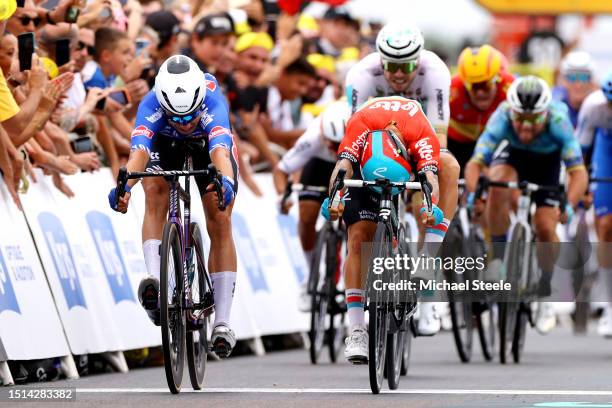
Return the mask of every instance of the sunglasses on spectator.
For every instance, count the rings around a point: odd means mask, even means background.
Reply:
[[[391,73],[395,73],[399,70],[405,74],[409,74],[413,72],[417,69],[418,65],[418,61],[411,61],[404,63],[399,63],[388,61],[383,60],[382,65],[383,63],[383,69]]]
[[[572,83],[575,82],[590,82],[592,78],[590,73],[586,72],[572,72],[574,73],[569,73],[564,76],[567,81]]]
[[[527,122],[536,125],[544,123],[546,119],[547,115],[546,111],[538,113],[522,113],[511,111],[511,117],[512,121],[523,123]]]
[[[87,48],[87,51],[88,55],[93,56],[95,53],[95,48],[86,44],[81,41],[79,41],[76,48],[79,51],[84,50],[82,49]]]
[[[498,79],[497,77],[496,77],[486,81],[477,82],[473,83],[465,82],[464,85],[467,90],[471,92],[476,92],[480,90],[487,92],[491,90],[496,84]]]
[[[41,18],[39,17],[21,16],[19,19],[22,25],[25,26],[29,25],[31,21],[33,23],[35,27],[38,27],[39,26],[41,22]]]

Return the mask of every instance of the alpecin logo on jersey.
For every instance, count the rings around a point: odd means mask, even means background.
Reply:
[[[150,139],[154,136],[154,132],[145,126],[143,125],[139,125],[139,126],[135,128],[132,132],[131,137],[144,136]]]
[[[229,129],[226,128],[221,126],[214,126],[211,130],[209,134],[209,140],[211,140],[216,137],[222,135],[229,135],[230,133]]]

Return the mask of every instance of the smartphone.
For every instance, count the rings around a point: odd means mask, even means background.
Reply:
[[[136,46],[135,55],[138,56],[143,55],[148,56],[148,52],[147,50],[150,44],[150,41],[145,39],[139,38],[135,40],[135,48]]]
[[[104,97],[97,102],[95,106],[95,109],[99,111],[104,111],[106,102],[106,97]]]
[[[56,41],[55,56],[55,61],[58,67],[60,67],[66,64],[70,61],[70,39],[61,39]]]
[[[124,89],[120,89],[110,93],[108,96],[109,97],[115,101],[122,105],[126,105],[130,103],[130,100],[128,92]]]
[[[71,141],[72,150],[77,154],[81,153],[94,151],[95,147],[90,137],[88,136],[83,136]]]
[[[32,66],[32,54],[34,53],[35,45],[35,40],[34,33],[29,32],[18,35],[18,43],[19,57],[20,71],[30,70]]]
[[[76,23],[79,15],[80,14],[80,10],[79,8],[75,6],[70,6],[66,12],[66,13],[64,21],[67,23]]]

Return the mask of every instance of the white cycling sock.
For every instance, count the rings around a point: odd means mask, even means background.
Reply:
[[[212,283],[215,306],[215,316],[213,328],[220,324],[222,324],[229,327],[230,313],[235,289],[236,279],[236,272],[227,271],[223,272],[210,273]]]
[[[345,291],[347,308],[348,314],[349,330],[352,331],[355,326],[360,326],[365,328],[364,296],[365,290],[352,288]]]
[[[432,257],[436,256],[443,241],[451,221],[445,217],[442,222],[438,225],[433,227],[426,227],[425,231],[424,242],[424,251],[427,256]]]
[[[159,252],[160,248],[161,240],[153,239],[148,239],[143,244],[143,250],[145,263],[148,275],[155,276],[159,281],[160,277],[160,256]]]

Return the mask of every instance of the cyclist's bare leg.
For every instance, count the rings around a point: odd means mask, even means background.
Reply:
[[[145,194],[145,212],[142,227],[142,231],[143,251],[148,275],[153,276],[159,281],[160,276],[160,261],[159,246],[161,242],[163,227],[167,219],[168,205],[168,183],[162,178],[152,177],[142,179],[143,187]]]
[[[610,306],[612,306],[612,253],[610,245],[612,241],[612,214],[609,214],[596,218],[596,228],[599,240],[598,251],[598,258],[600,269],[600,274],[603,282],[607,287],[607,292]]]
[[[213,326],[223,325],[229,327],[230,314],[235,288],[237,265],[237,256],[231,228],[231,217],[233,202],[222,212],[217,207],[217,198],[215,193],[207,193],[202,196],[207,230],[211,243],[208,262],[208,266],[211,276],[215,305],[215,320]]]
[[[559,210],[554,207],[540,207],[536,210],[533,221],[537,240],[537,252],[539,265],[542,270],[552,272],[559,253],[559,246],[553,244],[560,242],[556,233],[556,229],[559,217]]]
[[[371,221],[359,221],[348,227],[348,252],[345,264],[345,279],[347,298],[351,297],[351,293],[360,294],[363,298],[363,290],[364,280],[362,274],[362,267],[361,263],[362,257],[362,243],[372,243],[376,229],[376,224]],[[363,304],[363,299],[361,306],[357,305],[353,305],[350,303],[360,303],[348,301],[348,308],[349,327],[360,326],[365,326],[365,322]]]
[[[321,206],[319,202],[314,200],[301,200],[299,203],[299,212],[298,231],[300,239],[306,258],[308,265],[310,265],[312,254],[316,241],[316,224]]]

